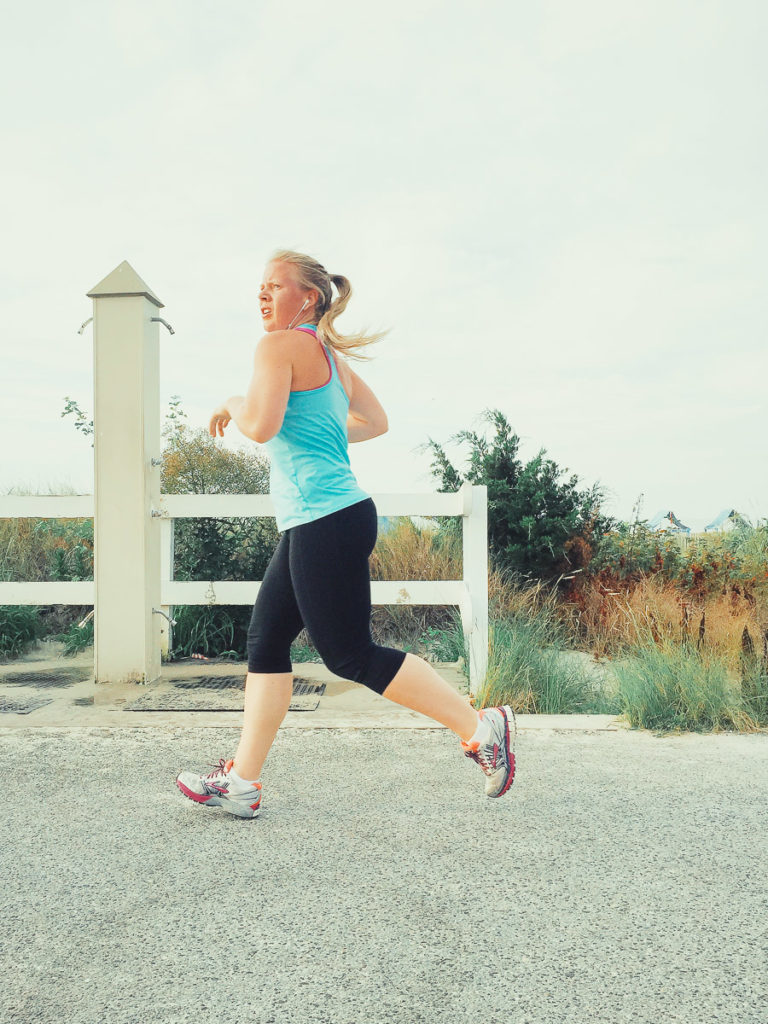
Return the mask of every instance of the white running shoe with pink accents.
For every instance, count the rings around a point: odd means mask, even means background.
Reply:
[[[190,771],[183,771],[176,777],[176,785],[184,795],[195,802],[209,807],[220,806],[227,812],[243,818],[257,818],[260,809],[262,790],[262,782],[256,781],[245,791],[232,791],[232,781],[228,774],[234,763],[234,759],[226,760],[222,758],[213,771],[205,775],[199,775]]]
[[[476,761],[486,775],[485,792],[487,796],[496,798],[506,793],[514,781],[515,771],[514,739],[516,735],[516,722],[513,710],[509,705],[480,709],[478,713],[482,725],[487,727],[481,731],[481,739],[473,741],[461,741],[461,746],[466,756]],[[510,717],[514,724],[514,735],[510,744]]]

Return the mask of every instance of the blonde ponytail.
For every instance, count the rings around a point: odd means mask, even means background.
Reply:
[[[349,280],[341,274],[329,275],[323,266],[311,257],[291,250],[277,250],[271,257],[271,261],[291,263],[297,266],[299,283],[305,288],[317,290],[319,297],[314,314],[319,317],[317,324],[317,332],[319,339],[346,356],[362,361],[370,359],[370,355],[359,353],[357,350],[378,342],[386,335],[388,331],[342,335],[333,326],[335,320],[345,309],[352,294],[352,290]],[[337,288],[337,297],[333,299],[332,284]]]

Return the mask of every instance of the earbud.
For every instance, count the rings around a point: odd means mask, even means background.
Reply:
[[[301,308],[302,311],[308,304],[309,306],[309,301],[307,298]]]

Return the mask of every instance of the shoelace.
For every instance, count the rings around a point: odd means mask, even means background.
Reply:
[[[489,756],[478,751],[465,751],[465,755],[477,762],[486,775],[498,768],[498,763],[494,766]],[[510,746],[510,764],[514,766],[515,762],[514,750],[517,732],[516,717],[513,709],[510,708],[512,714],[514,730]],[[497,750],[502,749],[497,746]]]
[[[487,774],[494,770],[498,765],[493,765],[488,756],[480,753],[481,752],[466,751],[466,756],[474,760],[481,768]]]
[[[217,766],[215,766],[213,771],[204,776],[205,779],[213,779],[223,775],[227,774],[227,768],[228,760],[224,758],[221,758]]]

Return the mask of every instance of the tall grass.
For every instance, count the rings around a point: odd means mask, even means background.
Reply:
[[[584,712],[592,710],[594,705],[589,675],[581,664],[565,662],[560,651],[550,646],[555,637],[546,619],[518,619],[512,620],[493,619],[489,624],[489,649],[488,668],[484,682],[475,698],[475,707],[481,707],[508,704],[520,713],[549,713]]]
[[[32,606],[0,606],[0,657],[17,657],[25,653],[43,634],[42,625],[38,617],[36,608]]]
[[[755,725],[768,726],[768,661],[758,653],[741,656],[741,696],[748,714]]]
[[[689,644],[647,639],[638,645],[630,657],[615,663],[613,668],[617,681],[617,698],[620,709],[631,725],[664,732],[688,730],[693,731],[720,731],[725,730],[752,731],[760,727],[759,702],[750,703],[723,654],[707,648],[699,649]],[[765,679],[762,684],[764,694],[768,688]]]
[[[174,609],[174,617],[176,621],[174,628],[174,658],[183,657],[198,653],[211,657],[216,656],[237,658],[240,652],[235,649],[238,624],[231,616],[227,607],[213,606],[180,606]]]
[[[595,684],[586,659],[578,657],[572,637],[557,610],[557,589],[546,587],[539,582],[531,583],[509,570],[492,572],[489,581],[489,651],[486,677],[475,697],[476,708],[509,703],[519,713],[591,713],[610,710],[610,703]]]

